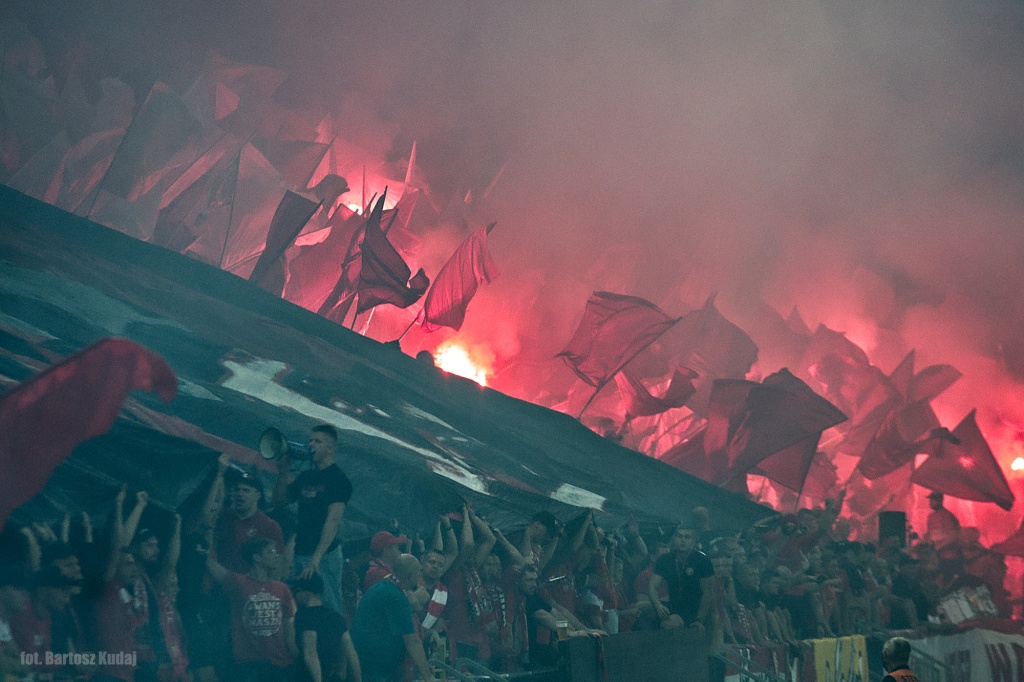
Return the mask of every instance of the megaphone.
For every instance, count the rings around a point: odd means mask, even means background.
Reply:
[[[284,456],[293,457],[304,457],[309,455],[310,451],[306,445],[298,442],[288,441],[280,430],[274,427],[269,427],[261,433],[258,443],[258,451],[265,460],[277,460]]]

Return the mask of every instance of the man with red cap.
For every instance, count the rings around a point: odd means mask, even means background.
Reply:
[[[408,542],[408,538],[404,536],[396,536],[386,531],[380,531],[371,538],[370,548],[373,558],[364,576],[363,585],[364,592],[377,583],[391,575],[394,563],[401,554],[401,546]]]

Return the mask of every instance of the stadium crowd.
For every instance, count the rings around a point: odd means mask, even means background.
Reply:
[[[842,497],[820,509],[773,517],[737,534],[712,533],[707,509],[693,508],[691,523],[677,528],[641,528],[636,522],[605,528],[590,510],[563,523],[545,511],[507,538],[469,505],[424,522],[425,536],[391,527],[375,533],[370,542],[342,547],[335,538],[353,487],[335,461],[338,435],[331,426],[316,426],[309,437],[311,467],[297,473],[294,460],[281,458],[275,491],[267,496],[260,475],[221,456],[201,508],[194,514],[164,513],[171,521],[153,529],[143,522],[156,518],[145,491],[116,493],[105,533],[96,530],[88,513],[56,523],[8,524],[0,538],[0,675],[5,680],[89,679],[103,682],[254,681],[370,682],[435,678],[435,661],[473,660],[497,672],[528,674],[557,667],[560,639],[679,627],[703,632],[712,653],[733,647],[796,646],[803,639],[924,628],[936,623],[939,598],[961,587],[986,586],[1000,615],[1010,615],[1003,559],[983,549],[934,494],[928,530],[907,551],[897,536],[878,546],[848,541],[849,528],[839,516]]]

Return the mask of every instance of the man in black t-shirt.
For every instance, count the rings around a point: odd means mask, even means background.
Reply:
[[[662,622],[662,627],[689,626],[699,622],[698,617],[703,596],[708,592],[707,580],[714,574],[713,566],[707,556],[696,549],[696,534],[692,529],[680,527],[673,536],[670,546],[672,551],[660,557],[654,565],[653,574],[648,586],[648,596]],[[663,583],[667,586],[669,598],[667,604],[658,599],[658,591]]]
[[[308,578],[294,581],[292,587],[296,601],[299,607],[295,618],[296,646],[299,653],[299,659],[297,679],[303,682],[338,682],[345,680],[352,682],[362,682],[360,663],[343,617],[322,603],[323,580],[315,574]]]
[[[324,584],[323,602],[340,613],[344,612],[341,586],[343,562],[341,546],[336,537],[346,506],[352,496],[352,483],[334,462],[338,438],[336,429],[329,425],[317,425],[311,431],[308,442],[314,468],[295,477],[292,459],[283,456],[278,462],[279,475],[273,502],[278,506],[292,502],[298,502],[298,524],[295,543],[295,567],[301,579],[318,573],[322,576]]]

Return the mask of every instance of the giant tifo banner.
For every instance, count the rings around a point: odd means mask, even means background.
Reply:
[[[947,675],[944,682],[1018,682],[1024,679],[1024,636],[1017,634],[1010,635],[983,629],[973,629],[953,635],[931,637],[911,641],[914,648],[947,666]],[[912,658],[911,666],[923,682],[931,682],[930,678],[920,672],[928,666],[924,660],[921,665],[915,666],[916,661]]]

